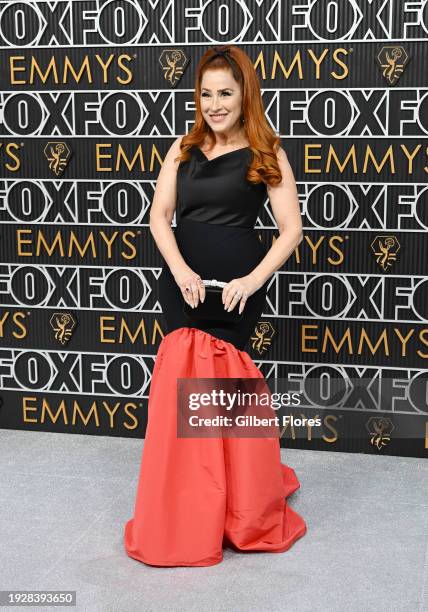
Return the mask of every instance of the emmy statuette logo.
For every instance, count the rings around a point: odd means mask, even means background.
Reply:
[[[250,339],[252,348],[261,355],[268,350],[271,345],[272,339],[273,334],[274,335],[275,331],[273,327],[270,322],[259,322],[255,328],[254,335]]]
[[[54,313],[50,320],[50,324],[55,332],[55,339],[63,345],[67,343],[71,336],[76,325],[76,321],[70,313],[59,312],[61,313]]]
[[[382,74],[389,85],[395,85],[398,81],[406,66],[410,59],[403,46],[398,45],[390,46],[383,46],[377,55],[376,59],[382,70]]]
[[[52,172],[57,176],[61,175],[68,164],[71,155],[71,151],[65,142],[48,142],[44,149],[44,153],[49,163],[49,167]]]
[[[179,82],[190,60],[189,60],[181,49],[167,49],[162,52],[159,58],[163,71],[165,81],[166,81],[173,87]]]
[[[388,444],[391,438],[391,434],[395,427],[390,419],[385,417],[371,417],[366,424],[366,428],[370,435],[370,443],[374,446],[379,450]]]
[[[397,254],[400,248],[400,244],[395,236],[376,236],[371,244],[372,251],[376,257],[376,261],[381,268],[385,270],[392,266],[392,263],[396,261]]]

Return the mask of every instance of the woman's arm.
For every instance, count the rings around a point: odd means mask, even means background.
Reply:
[[[179,163],[173,160],[180,154],[180,143],[182,138],[180,135],[171,146],[165,158],[158,176],[153,200],[150,211],[150,230],[157,246],[182,292],[184,297],[192,306],[196,306],[200,298],[203,302],[205,295],[204,286],[197,283],[198,276],[186,263],[179,250],[171,225],[176,207],[177,192],[176,187],[177,171]],[[188,296],[184,293],[185,286],[190,287],[192,293]]]
[[[267,190],[271,206],[280,234],[262,260],[250,274],[255,280],[258,287],[262,286],[287,260],[294,250],[303,239],[302,223],[297,188],[293,173],[284,149],[280,147],[277,153],[278,162],[282,175],[282,180],[280,184],[274,187],[268,185]]]
[[[171,226],[172,221],[176,207],[176,179],[178,162],[174,162],[174,158],[178,156],[180,152],[179,146],[182,138],[179,136],[171,146],[164,160],[160,171],[158,175],[156,187],[153,200],[150,211],[150,230],[158,248],[170,269],[173,274],[179,268],[184,266],[185,262],[180,253]]]

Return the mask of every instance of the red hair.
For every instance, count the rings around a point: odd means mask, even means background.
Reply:
[[[280,138],[269,125],[266,119],[259,81],[250,58],[243,50],[234,45],[225,45],[217,48],[221,51],[225,51],[232,60],[230,64],[227,59],[220,55],[212,59],[216,52],[213,48],[208,49],[201,58],[196,70],[194,99],[196,108],[194,123],[189,133],[183,136],[180,146],[180,155],[174,160],[187,161],[190,157],[190,150],[194,145],[199,146],[207,140],[213,145],[215,141],[213,132],[203,117],[200,102],[202,76],[207,69],[225,69],[230,70],[234,79],[240,84],[242,95],[242,111],[244,119],[244,127],[250,148],[253,153],[253,159],[247,174],[247,180],[256,184],[263,182],[272,186],[279,184],[282,179],[281,171],[278,164],[276,154],[280,145]]]

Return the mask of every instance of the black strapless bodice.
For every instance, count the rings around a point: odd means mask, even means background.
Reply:
[[[249,147],[240,148],[209,160],[199,147],[194,146],[191,150],[190,161],[180,162],[177,172],[177,197],[176,220],[178,225],[180,219],[238,227],[254,227],[256,220],[267,194],[267,188],[265,182],[255,185],[246,179],[248,167],[251,162],[253,153]]]
[[[209,160],[198,147],[192,147],[189,160],[180,163],[177,172],[176,226],[174,232],[178,248],[186,264],[203,279],[215,279],[226,282],[243,277],[251,273],[265,256],[265,250],[254,226],[267,195],[267,188],[265,182],[255,185],[246,180],[246,176],[253,154],[249,147],[240,148]],[[261,315],[265,300],[269,279],[247,299],[241,318],[238,322],[201,321],[188,319],[183,312],[183,294],[166,263],[159,278],[162,309],[166,317],[168,332],[180,327],[197,327],[232,344],[240,350],[244,349]]]

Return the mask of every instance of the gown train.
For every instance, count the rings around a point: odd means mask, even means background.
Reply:
[[[307,531],[302,517],[289,506],[287,498],[301,486],[293,469],[281,463],[279,438],[177,438],[177,378],[257,378],[263,376],[247,352],[238,349],[232,344],[198,328],[180,327],[164,336],[158,350],[151,381],[148,406],[148,420],[136,496],[134,515],[125,525],[124,544],[128,556],[150,565],[163,566],[209,566],[222,562],[224,545],[242,551],[284,552]]]

